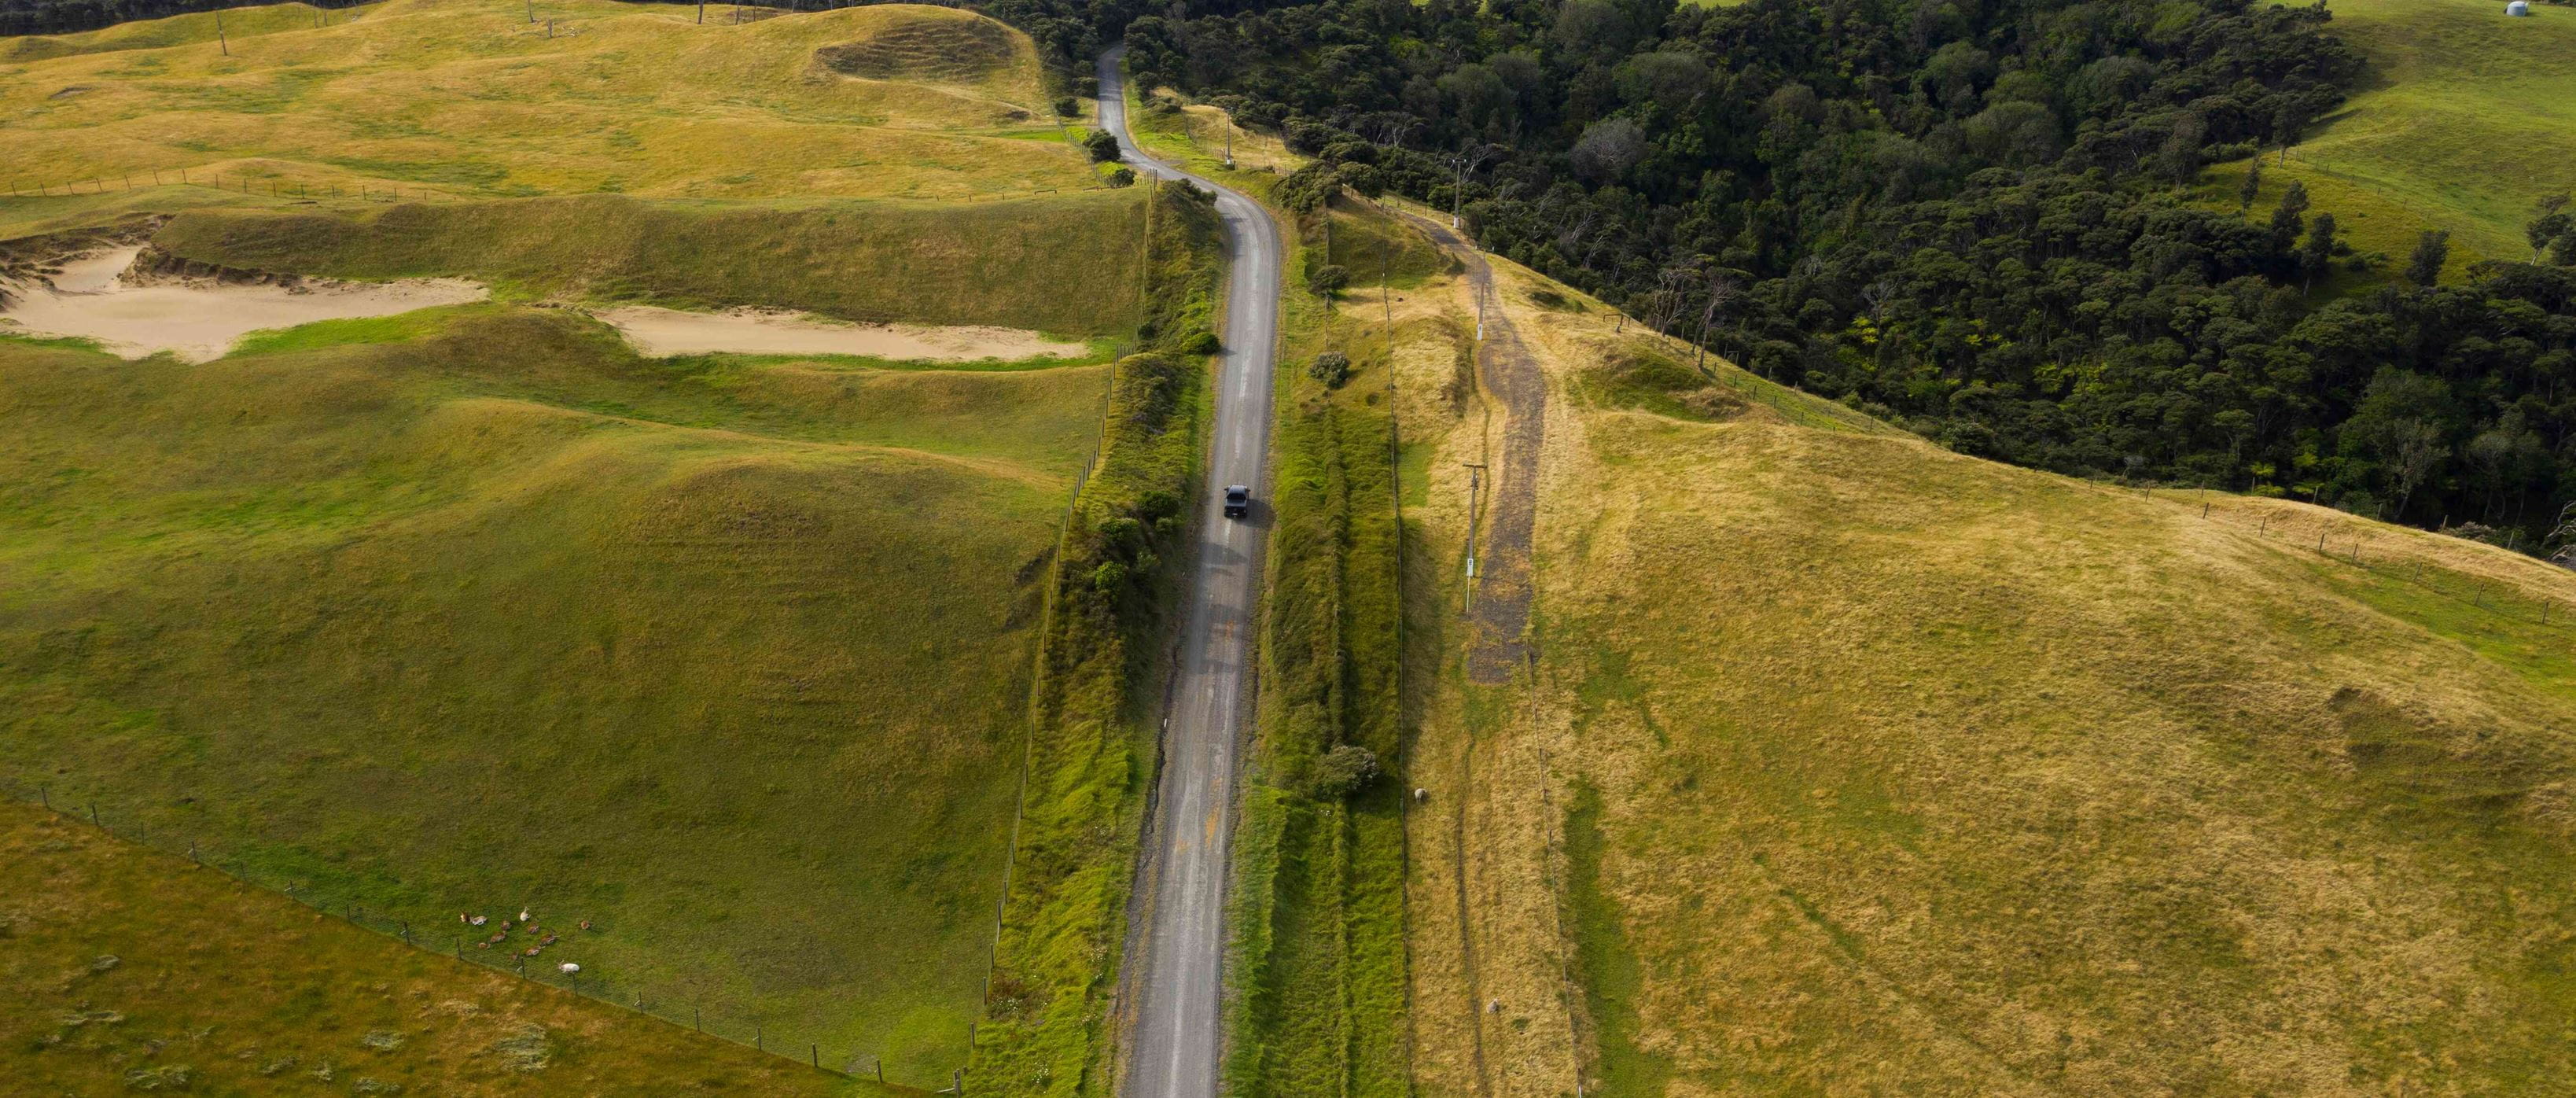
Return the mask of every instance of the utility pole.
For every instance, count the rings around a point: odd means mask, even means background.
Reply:
[[[1382,304],[1385,312],[1386,334],[1386,342],[1390,380],[1393,375],[1395,356],[1395,346],[1391,305],[1391,298],[1388,285],[1391,266],[1391,256],[1382,252],[1381,289]],[[1390,415],[1394,411],[1390,404]]]
[[[1465,610],[1472,612],[1474,585],[1473,581],[1477,575],[1476,540],[1481,483],[1481,472],[1487,467],[1482,463],[1465,463],[1460,464],[1469,470],[1471,475],[1469,528],[1467,534],[1467,545],[1465,574],[1468,581],[1465,600]]]

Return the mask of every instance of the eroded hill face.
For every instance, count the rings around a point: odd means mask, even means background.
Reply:
[[[1721,1094],[1840,1089],[1927,1094],[2518,1091],[2576,1072],[2562,1028],[2575,909],[2552,883],[2576,869],[2574,584],[2560,571],[2484,546],[2283,502],[2093,485],[1959,457],[1786,395],[1702,382],[1598,306],[1516,274],[1503,296],[1552,386],[1536,543],[1535,662],[1508,687],[1477,688],[1454,661],[1431,694],[1414,764],[1412,946],[1424,1085],[1521,1093]],[[1434,559],[1451,562],[1464,536],[1469,463],[1503,435],[1431,401],[1446,365],[1425,360],[1406,409],[1408,438],[1437,440],[1415,516]],[[1444,563],[1433,581],[1454,609],[1459,570]]]
[[[922,19],[890,27],[862,40],[825,46],[816,51],[817,60],[836,73],[878,80],[913,80],[963,84],[991,78],[1019,59],[1017,39],[1006,27],[988,20],[965,17],[944,20]]]

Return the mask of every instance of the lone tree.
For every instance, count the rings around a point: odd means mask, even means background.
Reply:
[[[2447,261],[2449,230],[2430,230],[2422,233],[2406,268],[2406,278],[2420,287],[2430,287],[2435,283]]]
[[[1119,158],[1119,147],[1116,137],[1108,132],[1094,129],[1083,139],[1083,144],[1091,160],[1096,163],[1103,163],[1115,161]]]
[[[2526,224],[2526,238],[2533,248],[2532,263],[2540,263],[2544,251],[2550,244],[2576,227],[2576,215],[2571,215],[2567,208],[2571,200],[2569,193],[2562,192],[2542,198],[2536,205],[2533,218]]]
[[[1326,351],[1315,356],[1308,368],[1309,375],[1325,384],[1328,389],[1338,388],[1347,381],[1351,372],[1351,364],[1347,355],[1339,351]]]
[[[2334,253],[2335,243],[2336,221],[2331,213],[2321,213],[2312,220],[2307,238],[2299,253],[2299,263],[2305,279],[2304,289],[2312,288],[2317,275],[2328,268]]]

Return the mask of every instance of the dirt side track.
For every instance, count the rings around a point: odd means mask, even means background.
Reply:
[[[1491,493],[1483,544],[1477,554],[1477,574],[1470,620],[1474,630],[1468,660],[1470,681],[1486,685],[1503,684],[1534,655],[1526,634],[1534,588],[1530,563],[1548,390],[1541,369],[1496,298],[1492,270],[1479,251],[1451,229],[1427,218],[1411,218],[1461,261],[1478,300],[1493,303],[1481,311],[1483,334],[1477,353],[1481,385],[1505,408],[1501,453],[1486,472]]]

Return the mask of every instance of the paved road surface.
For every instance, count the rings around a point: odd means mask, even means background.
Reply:
[[[1222,1043],[1221,1000],[1227,861],[1236,792],[1237,751],[1249,698],[1252,612],[1258,597],[1268,511],[1263,467],[1272,406],[1271,388],[1282,250],[1275,227],[1259,206],[1244,196],[1152,161],[1135,145],[1126,127],[1119,55],[1114,49],[1098,62],[1102,127],[1118,135],[1124,162],[1158,178],[1186,178],[1215,193],[1231,260],[1208,497],[1198,521],[1197,563],[1164,738],[1164,768],[1138,888],[1142,905],[1122,972],[1121,1013],[1127,1020],[1124,1093],[1131,1098],[1211,1098],[1216,1092]],[[1256,502],[1251,522],[1222,519],[1215,491],[1230,483],[1254,486]]]

